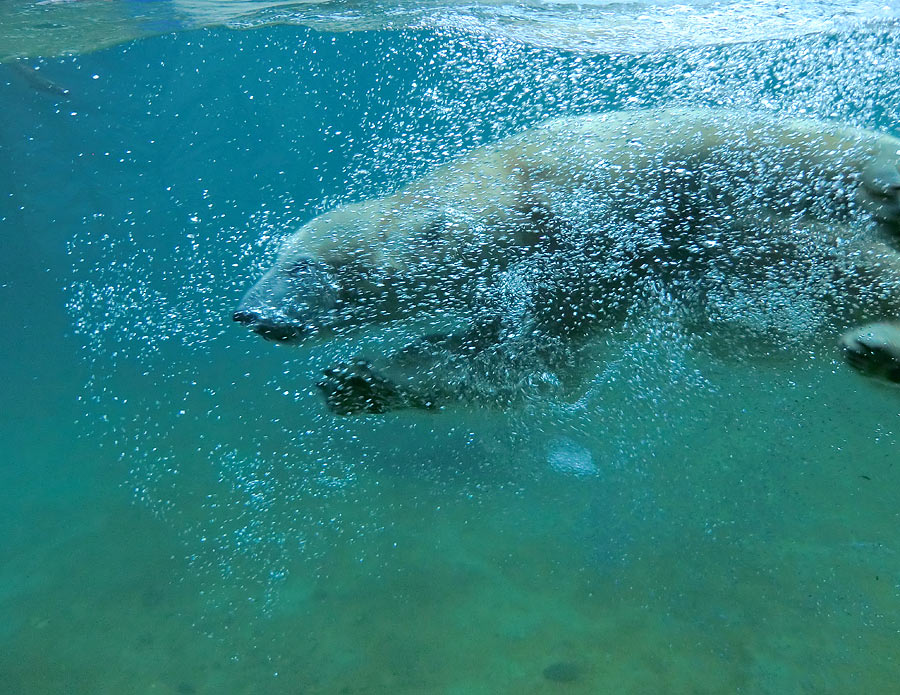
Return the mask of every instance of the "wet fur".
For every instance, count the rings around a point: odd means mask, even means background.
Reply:
[[[335,413],[381,412],[402,407],[432,408],[459,401],[507,402],[526,383],[563,372],[575,346],[601,328],[615,326],[629,308],[637,287],[649,277],[658,280],[687,304],[703,307],[710,295],[709,279],[716,272],[750,282],[761,265],[810,261],[806,240],[821,236],[825,250],[814,261],[834,268],[834,289],[891,300],[893,290],[869,291],[895,268],[894,251],[879,252],[877,261],[853,264],[839,242],[845,227],[861,230],[869,219],[883,225],[870,239],[895,233],[900,215],[900,141],[890,136],[822,121],[785,119],[731,110],[671,109],[609,113],[556,120],[472,152],[435,170],[388,197],[345,205],[310,221],[284,242],[273,268],[247,293],[234,317],[265,337],[290,341],[338,335],[363,325],[453,311],[469,324],[459,335],[426,337],[376,364],[363,360],[330,368],[319,384]],[[862,320],[888,318],[866,298]],[[748,265],[745,245],[756,242],[758,254]]]

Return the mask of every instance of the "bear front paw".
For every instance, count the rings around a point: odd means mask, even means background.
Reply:
[[[893,384],[900,384],[900,324],[894,323],[882,322],[872,324],[846,332],[840,339],[840,344],[844,357],[848,364],[863,375]]]
[[[434,410],[437,406],[433,400],[414,396],[374,370],[370,362],[363,360],[358,360],[352,363],[341,364],[324,370],[323,378],[315,385],[323,392],[328,408],[337,415],[382,414],[396,409],[411,408]]]
[[[403,400],[399,390],[396,386],[373,370],[371,364],[364,360],[358,360],[352,363],[341,364],[324,370],[323,378],[315,384],[324,394],[326,403],[331,411],[340,415],[350,415],[366,413],[373,414],[381,414],[402,406]]]

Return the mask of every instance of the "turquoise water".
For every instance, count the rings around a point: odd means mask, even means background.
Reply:
[[[898,522],[900,396],[863,380],[842,365],[831,340],[731,355],[678,328],[665,310],[650,314],[597,347],[598,377],[578,404],[534,403],[513,411],[456,408],[444,413],[341,419],[328,415],[311,386],[322,367],[379,345],[377,334],[321,347],[285,347],[263,342],[229,321],[235,304],[286,234],[313,215],[340,203],[381,194],[464,150],[555,115],[671,103],[760,107],[843,120],[900,133],[900,33],[888,22],[837,34],[654,54],[609,56],[534,46],[478,31],[415,29],[327,33],[294,26],[207,29],[155,36],[76,56],[29,61],[62,95],[13,65],[0,66],[0,228],[2,232],[0,402],[0,691],[12,693],[801,693],[895,692],[899,677],[900,553]]]

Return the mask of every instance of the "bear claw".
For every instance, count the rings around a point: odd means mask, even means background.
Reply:
[[[883,322],[873,324],[846,332],[839,341],[846,362],[861,374],[893,384],[900,384],[900,324]]]
[[[373,369],[371,363],[364,359],[324,369],[323,376],[316,385],[323,393],[327,405],[331,411],[338,415],[379,414],[407,406],[407,400],[396,385]]]

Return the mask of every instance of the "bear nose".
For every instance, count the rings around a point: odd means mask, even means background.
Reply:
[[[234,321],[244,325],[250,325],[257,322],[260,318],[260,315],[252,311],[238,310],[234,312],[232,317]]]

